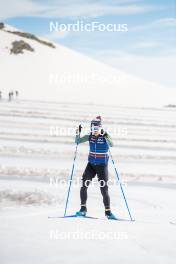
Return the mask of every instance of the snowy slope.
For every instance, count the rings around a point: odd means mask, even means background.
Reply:
[[[123,176],[128,179],[135,181],[143,181],[176,182],[176,121],[175,117],[176,113],[175,109],[165,108],[152,108],[146,109],[138,108],[108,107],[93,105],[90,110],[90,104],[60,103],[50,103],[34,101],[24,101],[20,100],[10,102],[6,101],[0,102],[0,176],[4,175],[10,177],[11,175],[28,177],[37,175],[44,178],[52,169],[50,174],[59,176],[68,175],[73,156],[74,144],[74,130],[81,121],[84,128],[89,128],[91,119],[98,114],[103,115],[103,124],[104,128],[108,129],[113,139],[115,146],[112,150],[114,157],[119,163],[119,168]],[[82,172],[82,169],[87,160],[87,144],[82,144],[79,149],[78,164],[79,176]],[[113,170],[110,167],[112,175]]]
[[[175,250],[176,236],[175,178],[176,164],[176,127],[175,110],[168,108],[131,108],[92,105],[91,110],[89,104],[48,103],[39,101],[18,100],[10,102],[5,100],[0,102],[0,228],[0,259],[2,264],[32,264],[46,264],[71,263],[76,264],[99,263],[104,264],[111,263],[138,264],[145,263],[174,264],[176,256]],[[56,218],[48,220],[48,216],[63,216],[66,195],[68,186],[66,181],[71,169],[75,147],[73,134],[55,136],[50,134],[50,126],[57,126],[61,128],[75,128],[80,120],[84,120],[83,127],[89,126],[90,119],[98,113],[104,116],[104,127],[127,128],[127,135],[123,137],[119,134],[112,134],[116,146],[111,150],[123,181],[127,182],[124,187],[135,222],[110,222],[104,218],[104,211],[101,194],[97,185],[91,186],[89,190],[88,209],[89,214],[100,218],[99,220],[69,219]],[[120,191],[119,187],[116,183],[110,187],[111,203],[113,212],[120,218],[129,219]],[[79,181],[87,161],[87,144],[79,146],[78,157],[74,179]],[[68,210],[69,215],[79,209],[79,186],[73,183]],[[109,168],[111,180],[115,180],[114,172],[110,161]]]
[[[3,91],[7,91],[17,89],[21,93],[21,98],[68,102],[72,101],[83,102],[105,103],[119,105],[137,105],[142,106],[155,105],[162,105],[174,103],[174,96],[173,91],[167,89],[150,82],[134,77],[119,70],[119,71],[67,48],[55,43],[56,48],[51,48],[39,43],[34,40],[28,39],[6,32],[7,30],[15,31],[15,29],[8,26],[4,30],[0,30],[0,50],[1,54],[0,69],[0,83]],[[15,55],[10,53],[10,49],[14,40],[23,40],[29,44],[34,50],[34,52],[24,51],[24,54]]]

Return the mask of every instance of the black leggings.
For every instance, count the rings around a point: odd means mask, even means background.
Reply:
[[[81,205],[85,205],[87,200],[87,190],[90,183],[97,173],[98,180],[100,183],[100,190],[103,197],[103,202],[106,210],[110,208],[110,199],[108,191],[108,187],[107,183],[108,179],[108,165],[96,165],[89,163],[88,163],[82,177],[82,186],[80,191]]]

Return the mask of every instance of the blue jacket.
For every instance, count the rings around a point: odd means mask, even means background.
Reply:
[[[107,164],[109,159],[108,150],[109,150],[109,146],[113,146],[113,143],[109,135],[109,134],[106,133],[106,135],[100,135],[96,137],[95,136],[91,134],[85,135],[82,137],[80,137],[77,135],[76,134],[75,143],[79,144],[84,142],[89,141],[89,152],[88,161],[93,164]]]
[[[109,157],[108,154],[109,146],[104,136],[100,135],[97,137],[93,136],[95,135],[90,135],[89,138],[89,152],[88,161],[93,164],[107,164],[108,162]]]

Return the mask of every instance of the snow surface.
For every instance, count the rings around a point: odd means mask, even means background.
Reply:
[[[1,38],[0,49],[1,54],[0,69],[1,74],[0,77],[1,88],[6,94],[10,90],[19,90],[22,99],[26,99],[67,102],[82,102],[99,103],[132,106],[151,106],[173,104],[175,103],[176,93],[173,89],[169,89],[133,76],[92,59],[72,50],[55,43],[56,48],[51,48],[39,43],[34,40],[28,39],[6,32],[9,28],[9,25],[5,30],[0,30],[0,40]],[[12,42],[16,40],[23,40],[29,44],[35,50],[34,52],[26,51],[22,54],[18,55],[10,54],[10,50],[12,46]],[[10,27],[12,31],[16,30]]]
[[[103,106],[84,104],[70,104],[20,100],[20,98],[11,102],[4,100],[0,102],[0,242],[1,246],[0,259],[2,264],[8,264],[41,263],[45,264],[72,263],[117,263],[132,264],[145,263],[174,264],[176,256],[175,246],[176,242],[176,194],[175,190],[176,186],[176,127],[175,110],[168,108],[140,108]],[[95,220],[89,219],[78,219],[48,218],[48,216],[63,216],[68,183],[62,180],[68,179],[71,169],[75,147],[73,134],[57,136],[50,134],[50,126],[62,128],[75,128],[81,119],[84,128],[89,127],[90,119],[100,113],[104,118],[104,127],[126,129],[127,135],[116,134],[112,135],[116,146],[111,150],[122,179],[124,188],[135,222],[123,221],[109,221],[105,219],[102,198],[97,184],[90,186],[89,190],[88,209],[89,215],[100,218]],[[79,145],[78,160],[67,214],[72,214],[79,209],[79,188],[75,180],[79,182],[86,164],[88,148],[87,144]],[[119,187],[116,183],[110,187],[111,203],[113,212],[120,218],[129,219]],[[110,161],[109,166],[110,178],[115,181],[114,172]]]
[[[68,219],[56,218],[48,219],[48,215],[53,216],[63,216],[64,202],[58,200],[56,205],[44,206],[11,206],[1,209],[0,225],[1,245],[1,263],[46,263],[50,264],[55,263],[105,263],[109,262],[114,263],[147,263],[174,264],[176,255],[175,248],[176,239],[175,190],[150,186],[146,187],[142,186],[129,186],[128,191],[128,196],[131,208],[136,221],[132,222],[109,221],[103,218],[103,210],[99,193],[92,188],[89,192],[89,214],[102,218],[98,220],[86,219]],[[121,216],[121,214],[124,210],[117,189],[111,190],[111,197],[113,208],[116,214]],[[73,213],[77,206],[78,202],[77,189],[73,191],[71,206],[68,213]],[[10,187],[15,189],[32,188],[29,184],[10,181]],[[46,190],[46,186],[42,183],[34,186],[32,190],[36,189]],[[56,188],[61,196],[66,194],[66,190]],[[2,183],[1,188],[5,185]]]

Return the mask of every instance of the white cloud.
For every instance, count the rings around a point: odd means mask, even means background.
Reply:
[[[130,0],[122,1],[118,0],[114,1],[109,1],[107,5],[107,1],[103,1],[95,0],[96,1],[86,0],[82,1],[78,0],[71,0],[65,1],[61,0],[57,1],[48,1],[16,0],[10,1],[12,0],[0,0],[0,19],[11,18],[9,17],[27,16],[50,17],[91,17],[107,15],[124,14],[133,14],[144,13],[156,10],[159,8],[152,5],[144,5],[137,2],[141,1],[134,1]]]
[[[139,49],[143,49],[147,48],[145,49],[153,48],[157,48],[162,47],[162,46],[161,42],[153,41],[140,41],[136,43],[133,47]]]
[[[86,17],[97,17],[105,15],[129,14],[133,14],[144,13],[155,10],[153,6],[148,6],[128,5],[118,6],[103,4],[99,5],[101,4],[94,2],[96,3],[90,4],[91,3],[86,3],[82,6],[83,5],[74,5],[76,4],[62,6],[61,8],[57,7],[52,7],[47,10],[46,13],[41,14],[41,16],[46,17]]]
[[[0,20],[5,19],[13,17],[26,16],[43,12],[45,9],[46,11],[46,7],[40,4],[35,3],[34,1],[28,0],[12,0],[14,1],[8,0],[0,0]]]
[[[130,31],[141,31],[150,29],[154,29],[166,27],[176,27],[176,18],[169,17],[171,18],[165,18],[159,19],[147,24],[141,25],[134,27],[130,28]]]

